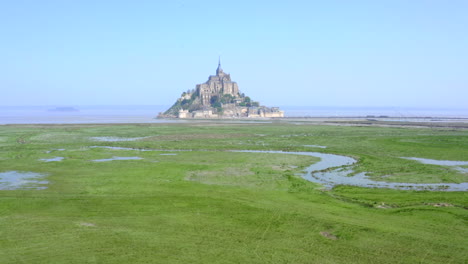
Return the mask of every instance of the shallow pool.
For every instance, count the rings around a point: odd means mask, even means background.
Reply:
[[[49,182],[42,179],[47,175],[38,173],[30,172],[7,171],[0,173],[0,190],[6,190],[29,189],[33,189],[37,190],[41,189],[45,189],[48,187],[42,186]]]
[[[44,159],[40,159],[40,161],[48,162],[59,161],[63,160],[65,158],[63,157],[53,157],[55,158]]]

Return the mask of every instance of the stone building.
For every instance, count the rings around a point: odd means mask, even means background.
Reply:
[[[207,81],[204,83],[196,85],[195,89],[183,92],[181,96],[174,104],[174,105],[165,112],[160,114],[158,117],[163,118],[182,118],[186,119],[195,118],[203,119],[210,118],[279,118],[284,117],[284,112],[277,107],[270,107],[260,106],[259,102],[252,101],[250,97],[246,96],[239,91],[238,84],[232,81],[230,74],[224,73],[219,59],[216,75],[210,75]]]
[[[210,75],[208,81],[202,84],[196,85],[196,91],[201,99],[202,105],[205,106],[210,106],[212,96],[218,96],[226,94],[230,95],[234,97],[239,97],[239,91],[238,86],[236,82],[232,82],[231,79],[230,74],[224,73],[223,69],[221,68],[221,64],[219,59],[218,66],[216,71],[216,75]]]

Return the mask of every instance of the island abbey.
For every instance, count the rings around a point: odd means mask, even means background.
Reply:
[[[173,118],[271,118],[284,117],[284,112],[277,107],[271,107],[260,106],[259,102],[254,101],[249,97],[240,92],[237,83],[232,81],[230,75],[224,72],[219,61],[216,75],[211,75],[205,83],[197,84],[195,88],[182,93],[181,97],[174,103],[174,105],[165,112],[158,115],[162,118],[166,117]]]

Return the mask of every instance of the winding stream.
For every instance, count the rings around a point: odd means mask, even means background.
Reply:
[[[353,172],[351,165],[356,164],[356,160],[350,157],[339,155],[314,152],[295,152],[273,151],[243,150],[233,150],[230,152],[264,153],[281,154],[288,154],[310,156],[320,158],[320,161],[313,164],[306,168],[302,177],[306,180],[324,185],[327,188],[332,188],[337,185],[348,185],[372,188],[385,188],[407,190],[423,190],[446,191],[468,191],[468,182],[458,183],[403,183],[376,181],[369,178],[365,173],[361,173],[351,176]],[[35,183],[47,184],[47,181],[38,181],[35,179],[43,175],[31,172],[25,173],[21,173],[14,171],[0,173],[0,190],[9,190],[16,189],[27,186],[32,189],[42,189],[47,187],[41,186],[30,186]],[[463,172],[466,168],[460,167],[468,164],[466,161],[443,161],[415,158],[406,158],[429,164],[451,166]],[[172,150],[144,149],[104,146],[92,146],[89,148],[105,148],[117,150],[156,151],[166,152],[185,151],[192,151],[190,150]],[[100,162],[116,160],[132,160],[143,159],[139,157],[114,157],[108,159],[92,160],[96,162]],[[59,161],[60,156],[52,159],[43,159],[43,161]],[[160,155],[176,155],[174,152]]]
[[[295,152],[273,151],[245,150],[232,150],[231,152],[266,153],[279,154],[291,154],[318,157],[320,161],[307,167],[302,177],[309,181],[321,184],[330,189],[337,185],[348,185],[371,188],[385,188],[405,190],[461,191],[468,191],[468,182],[458,183],[404,183],[377,181],[370,179],[365,173],[361,173],[351,176],[354,172],[350,167],[358,161],[350,157],[339,155],[316,152]],[[423,163],[438,165],[466,165],[468,162],[452,161],[442,161],[414,158],[410,158]],[[132,149],[142,151],[165,151],[169,152],[180,151],[193,151],[191,150],[171,150],[149,149]],[[105,146],[92,146],[92,148],[103,148],[129,150],[133,148],[125,148]],[[465,172],[463,167],[455,167],[458,171]]]
[[[377,181],[370,179],[365,173],[361,173],[351,176],[354,170],[341,166],[347,166],[355,164],[357,161],[354,159],[349,157],[338,155],[315,152],[294,152],[272,151],[233,151],[237,152],[268,153],[285,154],[291,154],[317,157],[321,159],[319,162],[313,164],[306,168],[305,173],[301,176],[305,179],[312,182],[319,183],[330,189],[337,185],[348,185],[372,188],[385,188],[407,190],[423,190],[446,191],[468,191],[468,182],[458,183],[402,183]],[[454,163],[458,165],[460,163]]]

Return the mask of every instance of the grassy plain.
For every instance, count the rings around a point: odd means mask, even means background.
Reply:
[[[315,157],[276,154],[234,153],[225,150],[264,150],[311,151],[347,155],[360,160],[354,170],[370,172],[374,179],[389,181],[422,183],[437,182],[468,182],[468,175],[447,167],[423,164],[399,157],[415,157],[445,160],[468,160],[468,129],[400,128],[339,126],[324,126],[284,123],[236,123],[197,122],[184,124],[84,125],[22,125],[0,126],[0,171],[29,171],[47,174],[48,188],[44,190],[0,190],[0,263],[443,263],[466,263],[468,259],[468,196],[466,192],[406,191],[339,186],[328,191],[297,176],[305,167],[317,161]],[[90,138],[103,136],[128,138],[145,137],[135,141],[101,142]],[[189,150],[193,151],[149,151],[96,148],[91,146],[105,146],[165,150]],[[144,159],[97,162],[92,160],[114,157],[140,157]],[[45,162],[38,159],[64,157],[62,162]],[[310,147],[304,145],[323,145],[326,149]]]

